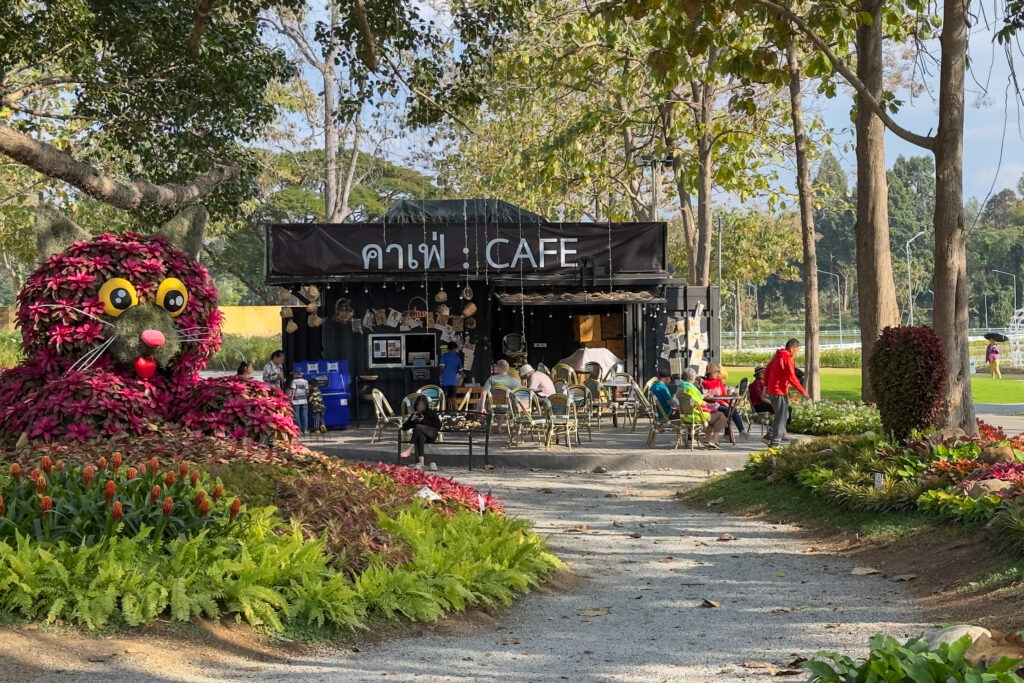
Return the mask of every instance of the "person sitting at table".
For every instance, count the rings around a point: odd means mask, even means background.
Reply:
[[[677,402],[673,394],[668,385],[671,380],[671,375],[670,371],[662,369],[659,373],[658,380],[651,385],[650,392],[660,405],[665,415],[672,419],[678,418],[678,412],[675,407]]]
[[[535,369],[530,364],[524,364],[519,371],[522,378],[526,382],[526,387],[534,392],[542,401],[550,405],[549,397],[556,392],[553,382],[549,376],[543,372]]]
[[[410,445],[401,454],[402,458],[408,457],[415,448],[417,462],[411,467],[422,470],[424,466],[424,449],[426,443],[434,443],[441,428],[441,422],[437,414],[430,408],[427,398],[423,395],[419,395],[414,402],[413,411],[402,426],[402,430],[411,430]]]
[[[480,406],[480,412],[486,412],[486,401],[492,386],[504,387],[510,391],[517,389],[522,388],[521,382],[508,374],[509,366],[508,361],[500,360],[495,363],[495,374],[488,378],[482,387],[481,391]]]
[[[703,395],[708,396],[723,396],[729,394],[721,378],[721,367],[711,362],[707,367],[706,376],[703,382]],[[717,411],[728,417],[731,407],[732,401],[726,400],[712,400],[708,401],[712,406],[716,407]],[[738,430],[740,436],[746,437],[748,433],[744,431],[742,418],[738,411],[733,411],[732,419]],[[726,435],[730,433],[731,427],[727,422]]]
[[[697,377],[696,372],[691,368],[685,368],[682,377],[681,392],[690,396],[699,406],[704,413],[706,424],[704,432],[705,440],[702,445],[709,449],[719,449],[718,440],[718,435],[725,427],[728,421],[724,414],[717,411],[715,406],[704,403],[704,398],[701,392],[694,383]],[[689,425],[697,421],[692,415],[683,415],[682,420]]]
[[[749,386],[749,397],[752,410],[756,413],[773,413],[772,407],[765,396],[765,383],[764,379],[766,367],[763,365],[759,365],[754,368],[754,380]]]

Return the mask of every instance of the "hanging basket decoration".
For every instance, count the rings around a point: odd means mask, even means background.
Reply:
[[[425,298],[418,296],[414,296],[410,300],[404,315],[410,319],[427,317],[427,302]],[[417,302],[422,302],[423,306],[422,310],[417,307]]]
[[[473,299],[474,294],[472,289],[468,284],[462,291],[462,295],[464,299],[469,300]]]
[[[283,303],[287,303],[292,297],[291,292],[287,290],[283,290],[279,293],[280,299]]]
[[[450,315],[450,310],[448,306],[444,304],[440,304],[442,305],[438,306],[437,313],[438,316],[446,316]]]
[[[286,306],[282,306],[280,313],[282,319],[288,319],[292,318],[293,314],[291,307]]]
[[[306,305],[305,309],[308,313],[315,314],[318,309],[318,305],[316,301],[312,301]]]
[[[343,324],[348,323],[352,318],[354,314],[354,310],[351,301],[347,298],[339,298],[335,305],[333,319],[337,322]]]
[[[307,320],[307,324],[309,328],[314,328],[322,326],[324,319],[313,313],[308,316]]]
[[[298,329],[297,323],[293,320],[289,320],[285,328],[286,332],[290,334],[295,333]]]
[[[474,330],[477,325],[475,318],[471,317],[467,317],[464,321],[464,325],[466,330]]]
[[[307,297],[311,299],[317,299],[319,296],[319,288],[315,285],[310,285],[305,288]]]
[[[472,317],[477,311],[477,306],[471,300],[463,307],[462,314],[465,317]]]
[[[435,294],[434,299],[435,303],[443,303],[447,302],[448,297],[446,292],[442,289]]]
[[[449,321],[453,331],[456,332],[462,332],[464,328],[464,318],[461,316],[452,316]]]

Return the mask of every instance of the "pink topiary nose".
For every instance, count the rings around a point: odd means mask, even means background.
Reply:
[[[149,347],[154,348],[162,346],[166,341],[163,333],[158,330],[149,329],[142,332],[141,337],[142,341]]]

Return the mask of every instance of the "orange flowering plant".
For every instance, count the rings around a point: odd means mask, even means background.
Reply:
[[[18,535],[48,542],[65,541],[70,544],[91,546],[112,535],[143,536],[161,545],[174,538],[190,538],[207,529],[210,534],[226,533],[231,526],[245,523],[244,515],[238,519],[242,501],[226,496],[222,486],[194,468],[188,477],[187,465],[179,465],[176,472],[153,467],[153,463],[128,464],[120,452],[108,461],[105,457],[83,465],[65,466],[63,461],[54,462],[47,456],[25,476],[26,467],[16,464],[0,477],[0,540],[14,542]]]

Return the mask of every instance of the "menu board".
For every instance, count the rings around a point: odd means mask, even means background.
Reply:
[[[368,342],[369,367],[399,367],[403,366],[404,346],[404,335],[398,334],[369,334]]]

